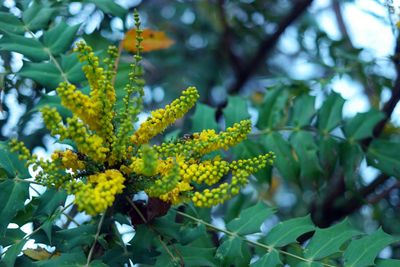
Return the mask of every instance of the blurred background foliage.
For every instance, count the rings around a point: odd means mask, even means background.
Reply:
[[[214,209],[212,214],[227,221],[239,215],[240,211],[261,199],[278,208],[276,216],[271,219],[271,223],[309,214],[317,227],[327,227],[347,216],[354,227],[370,233],[380,225],[390,234],[399,235],[400,212],[400,160],[399,125],[394,112],[400,93],[398,45],[394,51],[396,33],[389,15],[363,9],[393,32],[393,44],[382,42],[382,46],[393,47],[392,57],[377,55],[361,46],[355,45],[347,26],[353,23],[351,18],[343,16],[343,10],[349,6],[357,7],[360,1],[350,0],[314,1],[310,0],[174,1],[72,1],[4,1],[0,7],[0,28],[1,86],[0,141],[16,136],[36,152],[51,151],[56,148],[37,111],[42,105],[54,105],[66,116],[54,91],[60,80],[60,70],[72,82],[85,84],[78,61],[70,51],[74,41],[83,38],[101,57],[109,44],[118,45],[126,32],[133,27],[133,9],[138,8],[144,27],[164,32],[174,43],[170,48],[145,53],[143,63],[147,85],[145,89],[145,111],[161,107],[178,96],[183,89],[189,86],[196,86],[200,92],[201,101],[187,118],[168,130],[165,138],[171,138],[206,128],[222,129],[244,118],[251,118],[255,126],[249,140],[237,146],[227,156],[231,158],[245,158],[272,151],[278,156],[274,168],[263,171],[252,177],[250,185],[235,199]],[[124,50],[121,57],[116,85],[121,96],[132,56]],[[361,89],[355,97],[363,100],[363,107],[343,108],[351,100],[340,87]],[[383,251],[386,257],[400,257],[400,249],[397,244]],[[329,13],[329,25],[336,28],[338,35],[332,36],[323,25],[324,15]],[[371,4],[387,12],[387,2],[368,0]],[[43,46],[51,51],[58,66],[42,50]],[[22,17],[24,25],[13,22],[13,16]],[[306,234],[299,239],[308,240]]]

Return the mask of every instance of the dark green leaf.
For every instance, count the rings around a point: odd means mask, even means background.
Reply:
[[[29,183],[16,182],[12,179],[8,179],[0,183],[0,219],[1,217],[0,224],[0,236],[3,236],[5,232],[8,225],[17,213],[20,210],[24,208],[24,204],[25,200],[29,198]]]
[[[9,178],[13,178],[16,177],[24,179],[26,178],[30,178],[31,177],[28,170],[25,165],[26,161],[24,160],[19,160],[17,153],[13,153],[9,151],[9,148],[7,143],[5,142],[1,142],[0,140],[0,167],[6,171]]]
[[[19,228],[12,228],[14,229],[9,228],[7,229],[6,229],[4,237],[1,237],[0,240],[0,245],[4,247],[14,244],[16,244],[20,242],[26,234]]]
[[[322,169],[319,163],[318,153],[318,148],[316,144],[313,136],[310,132],[302,131],[296,131],[290,136],[290,141],[296,153],[300,163],[300,172],[301,176],[309,180],[313,180],[317,177],[322,173]]]
[[[379,139],[375,139],[369,147],[367,154],[367,158],[368,164],[373,166],[388,175],[391,175],[400,178],[400,159],[399,155],[400,147],[400,142],[393,142]]]
[[[297,127],[302,127],[310,124],[311,119],[315,113],[315,97],[310,95],[304,94],[300,95],[302,96],[297,97],[293,105],[292,118],[291,120],[293,125]]]
[[[96,225],[81,225],[75,228],[61,230],[56,232],[53,238],[58,245],[59,243],[58,248],[62,251],[68,251],[79,246],[87,245],[91,245],[93,242],[96,230]]]
[[[270,132],[272,133],[266,135],[263,139],[266,149],[275,153],[276,157],[274,164],[279,171],[279,172],[284,179],[292,180],[296,179],[299,175],[299,165],[298,161],[294,158],[292,150],[289,144],[279,133],[275,132]]]
[[[196,108],[191,120],[192,120],[192,131],[195,132],[200,132],[205,129],[212,129],[216,130],[218,129],[218,125],[215,119],[215,109],[212,108],[204,104],[198,103],[197,105],[196,103]]]
[[[255,262],[250,265],[250,267],[276,267],[277,265],[280,266],[282,265],[282,261],[280,259],[279,252],[275,250],[274,250],[270,252],[269,252],[264,255],[259,259]]]
[[[298,237],[308,232],[313,231],[315,228],[309,215],[304,217],[296,218],[281,222],[273,228],[271,230],[263,240],[267,244],[271,246],[277,247],[281,247],[287,245],[296,241]]]
[[[359,239],[351,241],[351,242],[344,253],[345,267],[363,267],[373,265],[375,259],[379,252],[387,246],[399,240],[387,234],[381,229],[380,229],[370,235],[363,237]]]
[[[67,195],[66,191],[62,190],[57,190],[52,188],[48,188],[45,193],[41,194],[39,198],[39,205],[36,211],[35,215],[41,215],[43,214],[48,216],[52,215],[55,210],[59,207],[64,205]]]
[[[248,111],[247,103],[245,99],[241,97],[237,96],[231,96],[229,97],[228,98],[228,103],[227,107],[223,110],[223,114],[224,116],[226,128],[231,126],[235,123],[242,121],[240,120],[245,120],[250,118]]]
[[[344,221],[333,226],[328,228],[324,229],[317,228],[316,232],[307,246],[305,250],[305,257],[312,260],[316,260],[321,259],[328,256],[341,251],[340,248],[343,244],[354,236],[361,233],[358,231],[353,229],[346,219]]]
[[[259,109],[259,118],[257,123],[257,127],[261,129],[271,129],[279,126],[282,121],[284,117],[285,110],[286,104],[288,100],[289,95],[288,91],[283,89],[279,87],[268,91],[265,97],[261,107]]]
[[[4,256],[5,257],[1,259],[1,263],[5,265],[3,266],[10,267],[14,267],[14,264],[16,259],[18,255],[22,250],[23,247],[27,241],[27,239],[24,239],[22,240],[16,244],[15,244],[10,247],[9,247]]]
[[[263,222],[270,216],[275,213],[275,210],[266,206],[263,202],[259,202],[255,205],[245,209],[241,212],[239,217],[233,220],[226,225],[226,228],[230,231],[237,233],[241,235],[245,235],[255,233],[260,231],[260,227]],[[251,218],[251,220],[248,219]]]
[[[62,21],[56,26],[52,28],[48,31],[44,33],[43,37],[43,41],[44,45],[48,48],[53,55],[58,55],[68,50],[71,46],[72,42],[76,37],[76,33],[80,25],[69,26],[68,24]]]
[[[0,12],[0,30],[1,32],[5,32],[17,34],[22,34],[25,32],[24,27],[24,26],[20,20],[15,16],[12,14],[4,12]]]
[[[34,38],[28,38],[18,35],[9,33],[5,33],[3,37],[0,40],[0,50],[10,51],[17,52],[22,54],[28,58],[33,61],[43,61],[49,58],[48,54],[40,42]]]
[[[198,247],[194,245],[190,245],[184,246],[178,244],[167,248],[171,251],[178,251],[179,255],[174,254],[176,258],[172,259],[170,254],[162,247],[159,248],[159,250],[162,254],[157,257],[157,261],[155,266],[171,267],[180,266],[190,267],[205,266],[211,266],[209,267],[218,266],[214,257],[215,249],[211,248]]]
[[[343,129],[346,136],[350,141],[354,141],[369,137],[372,135],[372,131],[376,124],[384,118],[384,114],[376,110],[373,109],[369,111],[364,113],[359,113],[353,118],[346,122]]]
[[[342,108],[344,104],[345,100],[338,94],[334,92],[332,92],[325,101],[320,109],[318,113],[318,129],[324,133],[328,133],[336,127],[338,126],[342,119]]]
[[[23,12],[23,14],[22,19],[25,25],[30,31],[34,31],[42,29],[46,27],[51,19],[55,13],[56,9],[54,8],[48,7],[41,4],[36,1],[33,1],[33,2],[28,9]]]
[[[248,266],[250,261],[251,257],[248,246],[246,243],[237,237],[227,237],[218,248],[215,257],[220,260],[223,263],[219,266],[225,267],[234,266]]]

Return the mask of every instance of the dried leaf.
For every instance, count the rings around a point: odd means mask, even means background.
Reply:
[[[141,43],[142,48],[143,48],[142,52],[147,52],[156,50],[165,49],[169,48],[175,42],[167,36],[164,31],[157,31],[150,29],[144,29],[142,35],[143,40]],[[123,48],[127,51],[132,52],[136,52],[136,36],[137,32],[135,28],[134,28],[126,32],[125,37],[122,41]]]

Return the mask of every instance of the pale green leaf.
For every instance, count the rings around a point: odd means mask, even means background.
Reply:
[[[215,109],[212,108],[206,105],[201,103],[197,103],[196,106],[195,111],[191,119],[192,123],[192,131],[195,132],[200,132],[203,130],[208,129],[212,129],[217,130],[218,126],[215,117]]]
[[[372,132],[376,124],[384,118],[384,114],[376,110],[373,109],[369,111],[364,113],[359,113],[353,118],[346,122],[343,129],[346,136],[348,139],[356,141],[368,137],[372,136]]]

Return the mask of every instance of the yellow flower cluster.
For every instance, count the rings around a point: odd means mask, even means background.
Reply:
[[[82,182],[72,182],[67,186],[67,190],[71,193],[75,194],[75,202],[80,210],[84,210],[87,214],[91,215],[95,215],[105,210],[113,204],[116,195],[121,193],[125,187],[124,183],[125,179],[124,176],[117,170],[111,169],[106,171],[103,173],[99,173],[92,175],[88,176],[88,180],[86,184]]]
[[[182,96],[174,101],[169,105],[166,106],[165,109],[159,109],[151,112],[151,116],[146,120],[134,134],[131,138],[131,142],[137,145],[148,143],[151,138],[164,131],[167,127],[178,119],[182,117],[187,113],[189,109],[193,107],[199,97],[198,91],[194,87],[190,87],[182,92]]]
[[[51,159],[54,161],[60,160],[62,165],[65,169],[69,169],[75,172],[79,170],[84,170],[85,166],[85,165],[84,161],[80,160],[78,155],[74,152],[73,151],[68,149],[69,150],[63,151],[58,151],[54,152],[51,156]]]
[[[103,60],[104,69],[89,46],[80,41],[75,49],[81,62],[85,63],[83,70],[90,88],[90,94],[85,94],[73,85],[66,82],[60,84],[57,91],[63,105],[72,111],[72,117],[63,118],[55,108],[46,107],[41,110],[44,121],[51,134],[72,144],[73,150],[58,151],[52,154],[51,161],[42,160],[30,154],[28,149],[20,142],[12,141],[11,145],[15,151],[19,151],[21,157],[38,172],[36,178],[45,185],[65,188],[71,194],[75,194],[75,202],[80,210],[92,215],[103,212],[114,203],[117,194],[123,193],[130,198],[139,191],[144,191],[151,197],[156,197],[166,202],[176,204],[191,201],[198,207],[209,207],[223,202],[238,194],[240,188],[246,184],[249,176],[268,164],[272,164],[273,154],[269,153],[258,157],[230,162],[224,160],[219,156],[210,157],[206,155],[211,152],[229,148],[243,141],[251,131],[251,122],[247,120],[240,121],[218,133],[214,130],[204,130],[189,137],[158,145],[149,144],[150,140],[188,112],[195,104],[199,97],[198,91],[192,86],[183,91],[180,97],[164,108],[153,111],[148,119],[135,131],[133,126],[142,110],[143,84],[142,71],[139,52],[134,56],[134,62],[129,77],[129,82],[125,87],[125,95],[122,99],[122,106],[117,107],[115,89],[113,85],[115,77],[115,63],[118,53],[115,47],[111,47],[108,51],[109,56]],[[136,25],[139,25],[138,16],[135,15]],[[140,31],[138,31],[138,42],[140,47]]]
[[[213,130],[205,130],[199,133],[193,133],[192,138],[183,142],[171,143],[165,143],[154,147],[159,154],[166,157],[170,156],[174,156],[178,154],[182,154],[187,155],[190,157],[195,157],[203,155],[219,149],[227,150],[228,148],[233,146],[241,142],[246,139],[251,130],[251,120],[243,120],[243,121],[236,123],[231,127],[228,127],[225,131],[218,134]]]

